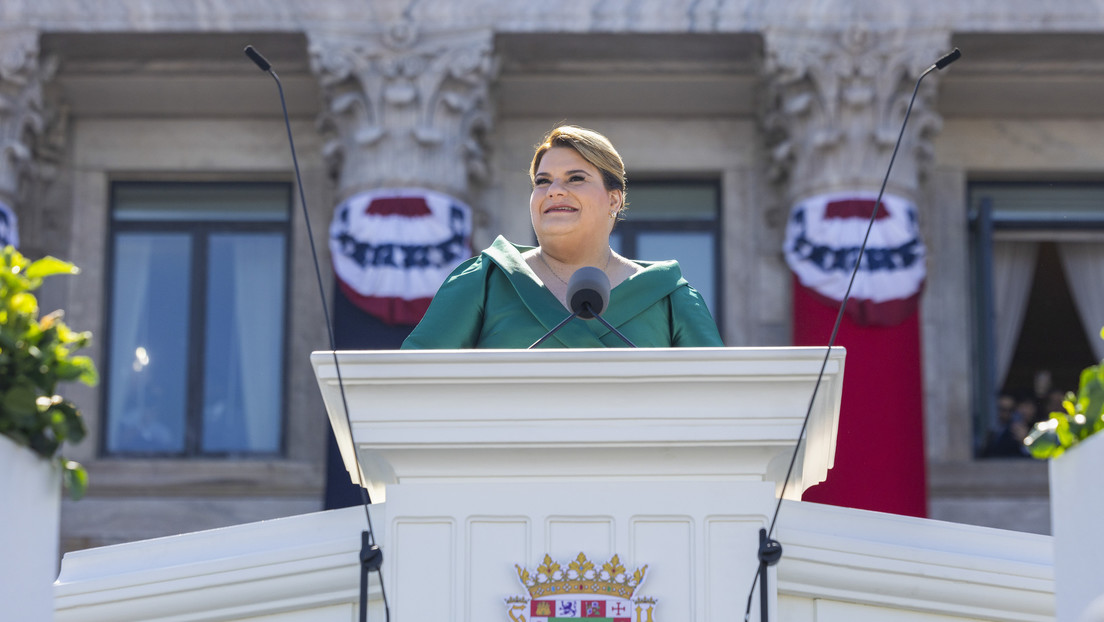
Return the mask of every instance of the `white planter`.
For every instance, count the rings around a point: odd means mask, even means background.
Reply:
[[[0,597],[4,620],[52,621],[54,608],[53,585],[57,575],[58,542],[61,482],[59,469],[50,461],[40,457],[27,448],[17,444],[0,434]]]
[[[1054,538],[1054,572],[1057,622],[1079,622],[1091,602],[1104,593],[1104,575],[1101,571],[1104,555],[1104,531],[1101,527],[1104,513],[1104,433],[1098,433],[1079,444],[1058,458],[1049,461],[1052,531]]]

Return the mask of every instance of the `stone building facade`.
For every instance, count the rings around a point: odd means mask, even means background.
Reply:
[[[64,257],[83,267],[83,275],[44,292],[45,304],[65,308],[70,325],[100,334],[91,354],[100,362],[110,341],[111,252],[121,231],[116,192],[119,184],[294,183],[279,99],[272,81],[241,53],[247,43],[266,55],[282,80],[325,282],[332,282],[324,231],[336,204],[357,191],[387,186],[427,188],[456,197],[474,208],[473,247],[482,249],[497,235],[530,242],[526,171],[533,143],[561,120],[599,129],[619,146],[633,182],[706,181],[718,189],[715,309],[728,346],[770,346],[791,344],[791,276],[781,252],[788,209],[802,197],[841,190],[879,190],[918,73],[954,46],[964,53],[952,70],[925,78],[886,190],[915,202],[928,252],[922,315],[924,439],[930,518],[1048,533],[1046,465],[1029,460],[980,458],[978,444],[991,417],[976,379],[984,355],[975,344],[988,324],[975,316],[977,239],[970,190],[980,183],[1090,186],[1104,178],[1104,119],[1098,105],[1104,65],[1104,8],[1087,0],[1054,3],[817,1],[755,2],[576,0],[554,3],[478,0],[258,2],[248,0],[71,2],[63,0],[3,0],[0,11],[0,199],[18,215],[22,251]],[[70,390],[89,422],[93,438],[70,452],[89,466],[93,484],[87,499],[63,507],[63,550],[79,548],[321,510],[327,422],[306,355],[328,344],[298,195],[289,194],[282,442],[264,455],[120,456],[105,440],[106,386]],[[1040,228],[1045,239],[1099,243],[1091,208],[1081,228]]]

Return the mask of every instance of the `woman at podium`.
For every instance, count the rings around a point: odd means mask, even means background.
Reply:
[[[570,277],[580,268],[589,266],[601,269],[609,279],[611,293],[601,317],[637,347],[698,347],[723,346],[717,327],[700,294],[683,279],[677,261],[644,262],[627,259],[613,251],[608,240],[626,205],[626,176],[622,159],[608,139],[593,130],[563,125],[548,133],[536,150],[529,169],[532,186],[530,213],[538,247],[515,245],[500,236],[479,255],[462,263],[441,285],[422,320],[401,346],[406,349],[528,348],[572,314],[567,296]],[[625,340],[597,320],[574,319],[560,328],[539,347],[570,348],[625,347]]]

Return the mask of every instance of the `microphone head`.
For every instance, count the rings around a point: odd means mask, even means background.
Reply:
[[[611,286],[609,279],[605,272],[599,268],[587,266],[579,269],[569,278],[567,293],[567,297],[571,310],[579,316],[585,319],[590,319],[602,313],[608,304]]]
[[[961,57],[961,51],[956,47],[950,52],[939,59],[934,65],[936,69],[941,70]]]
[[[271,64],[251,45],[247,45],[244,49],[244,53],[264,72],[268,72],[271,68]]]

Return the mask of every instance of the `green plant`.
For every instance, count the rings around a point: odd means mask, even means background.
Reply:
[[[90,343],[91,332],[73,332],[62,320],[62,311],[56,311],[40,318],[37,298],[32,292],[40,287],[45,277],[60,274],[76,274],[80,271],[71,264],[52,257],[47,257],[31,262],[10,245],[0,251],[0,432],[43,457],[57,461],[62,471],[64,484],[73,500],[81,498],[88,487],[87,471],[78,463],[64,458],[59,452],[64,442],[77,443],[85,437],[87,429],[79,411],[73,402],[57,394],[58,383],[78,380],[91,386],[97,382],[96,370],[90,358],[72,354]]]
[[[1046,459],[1058,457],[1071,447],[1095,433],[1104,429],[1104,360],[1100,364],[1088,367],[1082,371],[1077,394],[1068,393],[1063,403],[1063,412],[1052,412],[1048,421],[1037,423],[1024,440],[1024,444],[1033,458]],[[1104,328],[1100,335],[1104,339]]]

